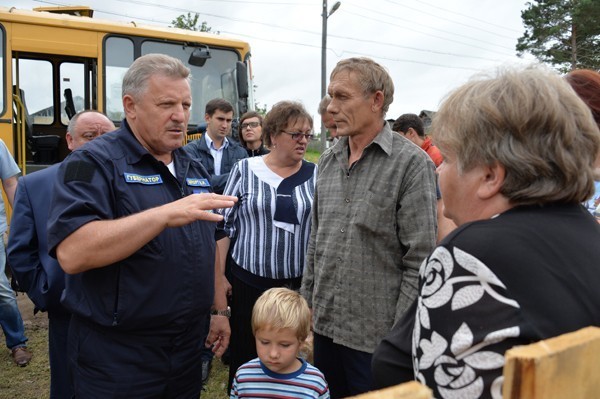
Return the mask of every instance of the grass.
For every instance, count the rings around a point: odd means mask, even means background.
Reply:
[[[38,313],[34,317],[31,302],[24,294],[18,294],[18,301],[26,330],[26,334],[29,339],[28,347],[33,353],[32,361],[25,367],[17,367],[14,363],[8,349],[0,350],[0,399],[49,399],[50,375],[47,346],[48,342],[47,317],[45,313]],[[210,377],[200,397],[211,399],[229,399],[225,388],[228,378],[229,368],[219,360],[214,358]],[[0,329],[0,346],[5,347],[4,335]]]
[[[27,328],[26,333],[29,339],[28,346],[34,355],[29,365],[23,368],[15,366],[8,350],[3,351],[0,357],[0,398],[4,398],[35,399],[33,398],[45,399],[49,398],[49,367],[47,349],[47,327],[41,326],[34,326]],[[1,346],[5,345],[4,335],[0,332]],[[45,317],[45,315],[39,315],[35,317]]]
[[[309,148],[306,152],[305,154],[305,158],[306,160],[317,164],[320,156],[320,152]]]

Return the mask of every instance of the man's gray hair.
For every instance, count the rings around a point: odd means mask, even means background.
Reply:
[[[122,96],[129,95],[138,100],[142,94],[146,91],[149,78],[155,75],[159,75],[168,77],[185,79],[189,80],[191,78],[190,69],[185,66],[179,59],[163,54],[147,54],[135,60],[130,67],[124,76],[122,86]]]
[[[355,57],[353,58],[345,59],[338,62],[338,63],[331,73],[330,78],[332,78],[339,73],[345,71],[355,73],[362,88],[365,97],[378,91],[382,91],[384,95],[384,100],[382,109],[384,116],[387,112],[390,105],[393,101],[394,89],[394,85],[391,77],[385,68],[371,59],[364,57]]]

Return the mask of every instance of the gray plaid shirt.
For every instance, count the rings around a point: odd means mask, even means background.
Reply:
[[[403,314],[417,295],[419,266],[434,249],[436,237],[436,182],[434,165],[426,153],[407,139],[393,132],[385,122],[384,128],[365,149],[360,159],[350,169],[348,165],[348,138],[344,137],[321,156],[313,205],[313,221],[301,291],[313,310],[314,331],[352,349],[372,353],[380,341]]]

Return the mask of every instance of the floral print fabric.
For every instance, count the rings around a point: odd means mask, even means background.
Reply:
[[[515,207],[493,218],[464,224],[449,234],[423,263],[419,271],[419,295],[405,316],[399,320],[378,347],[373,357],[374,374],[377,388],[395,385],[416,378],[431,388],[436,398],[501,398],[502,378],[505,351],[517,345],[525,345],[590,326],[600,326],[600,226],[581,204],[546,204]]]
[[[511,346],[510,339],[520,335],[518,316],[519,304],[508,296],[505,285],[486,265],[471,255],[457,248],[438,247],[426,261],[420,272],[421,284],[421,294],[418,299],[416,319],[413,337],[413,356],[415,375],[424,385],[437,386],[439,397],[446,399],[464,399],[486,397],[501,398],[502,374],[505,350]],[[490,314],[497,316],[490,320]]]

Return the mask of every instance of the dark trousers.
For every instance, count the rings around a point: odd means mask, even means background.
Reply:
[[[69,370],[73,384],[74,398],[81,399],[109,399],[113,398],[142,399],[198,399],[201,391],[201,347],[205,344],[201,341],[205,331],[205,320],[190,320],[189,328],[180,334],[167,336],[141,335],[132,336],[129,332],[120,332],[99,328],[89,322],[73,317],[69,331]]]
[[[71,315],[65,311],[48,311],[48,318],[49,322],[48,335],[50,375],[50,399],[63,399],[72,397],[72,390],[68,370],[68,332]]]
[[[370,353],[358,351],[335,343],[330,338],[314,333],[314,364],[324,375],[329,386],[331,398],[334,399],[357,395],[368,391],[372,389],[371,361],[372,356]]]
[[[251,326],[251,321],[252,311],[254,304],[258,298],[264,291],[246,284],[233,275],[230,281],[232,285],[232,299],[230,324],[232,333],[230,343],[230,364],[228,386],[230,388],[238,368],[248,361],[257,357],[256,346],[254,337]]]

